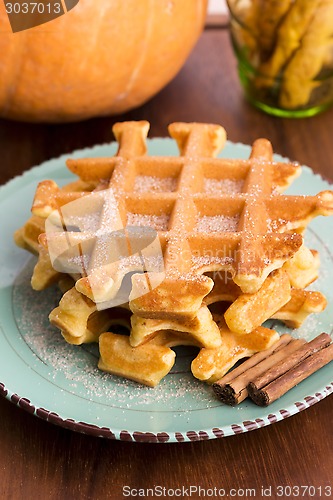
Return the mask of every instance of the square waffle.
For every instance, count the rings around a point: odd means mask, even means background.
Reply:
[[[319,256],[304,246],[302,233],[313,216],[333,214],[333,192],[325,191],[315,196],[286,196],[281,194],[301,172],[296,163],[274,162],[271,144],[265,138],[255,141],[249,160],[233,160],[216,157],[226,141],[225,130],[216,124],[174,123],[168,129],[178,145],[180,157],[155,157],[147,155],[146,139],[149,127],[148,122],[127,122],[114,125],[114,131],[119,147],[114,157],[68,160],[67,166],[80,180],[60,188],[51,180],[41,182],[37,189],[32,208],[33,215],[15,235],[17,245],[39,255],[32,279],[32,286],[39,291],[57,281],[63,292],[61,302],[50,314],[50,322],[60,329],[66,341],[73,344],[99,342],[101,357],[99,365],[101,369],[154,386],[172,367],[175,355],[170,347],[177,345],[195,345],[201,349],[192,364],[192,373],[199,379],[212,382],[224,374],[238,359],[269,347],[277,338],[277,333],[259,326],[268,318],[280,319],[293,328],[299,326],[310,313],[323,311],[327,303],[321,292],[311,292],[304,289],[317,278]],[[153,240],[159,244],[161,256],[156,265],[156,254],[148,252],[143,269],[141,248]],[[117,323],[130,329],[129,337],[112,333]],[[116,302],[126,281],[129,293]]]
[[[280,194],[300,172],[300,167],[293,163],[277,163],[273,161],[271,144],[263,138],[255,142],[249,160],[234,160],[215,158],[225,141],[225,130],[218,125],[176,123],[169,127],[170,134],[178,142],[180,157],[149,157],[146,153],[147,122],[128,122],[115,125],[114,132],[119,144],[118,154],[111,158],[72,160],[67,161],[68,167],[86,183],[98,183],[102,178],[112,192],[117,204],[120,219],[111,224],[110,209],[105,203],[100,214],[99,227],[110,232],[130,226],[149,227],[156,231],[163,253],[165,278],[161,280],[159,273],[149,273],[133,274],[130,298],[130,309],[141,317],[178,319],[193,317],[201,306],[203,298],[211,291],[214,283],[205,273],[213,271],[226,271],[245,294],[257,292],[272,271],[279,268],[299,250],[303,241],[301,233],[312,218],[318,215],[330,215],[333,211],[333,193],[326,191],[314,196],[285,196]],[[102,245],[92,230],[74,234],[66,231],[66,240],[70,237],[75,245],[84,244],[94,256],[98,256],[97,265],[93,257],[81,270],[82,277],[75,282],[77,290],[95,302],[99,308],[108,307],[120,288],[124,276],[136,269],[135,261],[114,263],[113,245]],[[42,183],[37,191],[32,211],[36,215],[48,216],[55,209],[61,213],[63,203],[85,196],[83,192],[64,193],[55,186],[50,187]],[[65,237],[57,233],[56,238],[60,239]]]

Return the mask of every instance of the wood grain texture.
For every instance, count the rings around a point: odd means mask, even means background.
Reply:
[[[332,396],[293,417],[257,431],[217,440],[192,443],[156,445],[138,444],[109,441],[74,433],[44,422],[19,409],[4,399],[0,398],[0,497],[4,499],[38,498],[49,499],[121,499],[123,485],[139,488],[150,488],[158,484],[172,488],[195,484],[203,487],[236,488],[256,488],[259,493],[262,486],[297,485],[325,486],[332,482],[333,459],[332,432],[333,397]],[[111,128],[115,121],[127,119],[146,119],[151,121],[151,136],[166,135],[168,123],[178,120],[216,122],[224,125],[231,140],[249,143],[261,136],[269,138],[273,143],[275,151],[307,165],[333,180],[332,110],[313,118],[302,120],[280,119],[266,116],[245,102],[238,80],[235,62],[226,30],[209,29],[204,33],[186,65],[173,82],[147,104],[123,116],[96,119],[76,124],[54,126],[22,124],[0,120],[0,144],[1,150],[0,183],[45,160],[76,149],[110,141],[112,137]]]

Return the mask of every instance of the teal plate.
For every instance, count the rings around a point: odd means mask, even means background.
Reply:
[[[13,232],[27,220],[36,185],[42,179],[53,179],[61,186],[74,178],[65,166],[65,156],[44,163],[14,179],[0,189],[0,223],[2,232],[0,254],[0,391],[7,399],[36,416],[70,429],[98,436],[129,441],[162,442],[187,442],[228,436],[260,428],[288,417],[321,400],[333,392],[332,362],[324,367],[294,388],[267,408],[261,408],[246,400],[236,408],[225,406],[215,398],[211,387],[193,378],[190,372],[190,364],[196,352],[190,348],[177,349],[177,361],[171,373],[154,389],[101,372],[97,369],[98,351],[95,345],[74,346],[67,344],[56,329],[49,325],[48,314],[58,303],[60,295],[56,288],[40,292],[33,291],[29,285],[34,259],[13,244]],[[333,333],[333,253],[332,219],[320,217],[311,224],[307,232],[307,245],[320,251],[322,265],[319,279],[313,287],[325,293],[329,304],[325,312],[309,317],[301,328],[292,332],[294,336],[309,340],[323,331]],[[313,194],[333,187],[305,166],[302,175],[289,190],[289,194]],[[156,155],[177,155],[176,145],[169,139],[154,139],[149,141],[149,152]],[[71,157],[93,157],[114,155],[117,145],[110,144],[74,152]],[[228,143],[221,156],[233,158],[248,158],[250,146]],[[289,330],[276,321],[273,326],[281,333]]]

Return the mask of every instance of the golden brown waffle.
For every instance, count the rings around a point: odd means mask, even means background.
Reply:
[[[130,329],[130,313],[126,307],[107,309],[109,310],[98,311],[96,305],[89,299],[81,294],[73,287],[65,292],[58,306],[50,313],[49,318],[51,323],[61,330],[61,332],[67,342],[78,345],[83,343],[98,342],[99,335],[113,324],[122,325]]]
[[[320,260],[319,253],[314,250],[309,250],[304,244],[297,253],[288,261],[284,264],[283,268],[287,273],[292,287],[299,289],[305,288],[315,281],[318,277],[318,273],[320,265]]]
[[[126,306],[99,311],[92,301],[78,292],[72,287],[63,296],[58,307],[53,310],[50,315],[50,322],[60,329],[64,337],[69,343],[80,344],[88,342],[97,342],[101,332],[106,330],[111,324],[121,324],[130,328],[130,335],[129,340],[132,347],[141,345],[152,339],[163,331],[172,330],[181,334],[189,343],[208,348],[217,348],[221,343],[219,330],[207,306],[202,306],[194,319],[182,321],[158,320],[139,317],[135,314],[131,315]],[[253,311],[247,303],[242,307],[239,303],[236,309],[232,307],[242,295],[232,294],[230,289],[224,286],[225,294],[219,294],[219,301],[233,302],[227,311],[226,318],[230,318],[230,309],[235,312],[236,316],[230,323],[240,330],[237,334],[244,333],[243,325],[239,322],[237,314],[244,320],[248,331],[249,325],[254,325],[253,331],[264,321],[271,318],[282,320],[288,327],[297,328],[302,324],[309,314],[322,312],[326,306],[326,299],[320,292],[316,292],[292,288],[289,297],[288,302],[276,311],[276,306],[270,309],[269,300],[277,304],[276,298],[264,297],[265,303],[263,305],[263,297],[259,291],[259,296],[250,298],[250,303],[253,307]],[[222,315],[223,309],[223,303],[217,301],[217,295],[215,299],[215,311]],[[262,304],[262,307],[265,311],[264,315],[257,314],[258,304]],[[284,283],[284,278],[280,281],[279,275],[277,289]]]
[[[85,342],[99,342],[101,358],[99,364],[99,369],[152,386],[156,385],[170,370],[174,364],[175,354],[170,348],[179,345],[194,345],[202,348],[192,364],[192,370],[195,377],[212,383],[224,374],[240,359],[265,349],[278,339],[277,333],[266,328],[259,327],[249,334],[240,335],[230,331],[221,316],[214,316],[214,324],[218,326],[221,341],[207,347],[211,333],[207,331],[207,337],[200,337],[193,332],[189,332],[184,325],[173,325],[169,322],[158,320],[145,320],[132,316],[132,324],[131,337],[135,330],[139,337],[145,336],[145,342],[136,348],[130,345],[130,337],[111,333],[102,333],[107,328],[112,330],[112,324],[130,327],[129,319],[130,313],[125,309],[117,308],[97,312],[95,304],[72,288],[63,297],[59,307],[50,314],[50,321],[61,329],[64,337],[69,343],[78,344]],[[293,290],[292,300],[274,316],[281,319],[293,327],[298,326],[310,312],[320,312],[325,304],[325,300],[320,293],[300,290]],[[169,330],[170,326],[175,326],[179,331]]]
[[[110,332],[104,333],[99,337],[100,360],[98,365],[101,370],[130,379],[152,387],[156,386],[161,380],[173,367],[175,359],[175,352],[170,348],[181,345],[199,345],[194,340],[187,336],[178,332],[165,331],[160,333],[144,344],[137,347],[132,347],[127,336],[114,334]],[[191,367],[193,375],[201,380],[213,383],[226,373],[238,360],[268,348],[278,340],[279,336],[276,331],[261,327],[248,335],[238,335],[229,331],[223,322],[222,318],[216,317],[215,319],[219,327],[222,342],[220,346],[212,349],[202,348],[197,356],[193,361]]]
[[[224,314],[225,321],[230,330],[239,334],[249,334],[254,328],[259,326],[268,319],[282,307],[291,300],[291,291],[290,282],[287,273],[282,269],[272,272],[267,278],[259,291],[253,294],[241,294],[235,299]]]
[[[14,235],[14,240],[17,245],[22,248],[34,254],[38,255],[39,251],[39,246],[38,239],[40,235],[45,232],[45,221],[43,218],[36,216],[31,216],[28,220],[23,227],[17,230]]]
[[[119,144],[118,154],[114,158],[75,160],[69,161],[67,166],[85,182],[97,183],[99,179],[110,179],[109,186],[117,200],[122,225],[149,226],[156,230],[162,246],[166,276],[162,283],[154,289],[146,273],[133,276],[130,306],[133,312],[142,317],[176,320],[194,315],[201,306],[202,300],[212,289],[213,281],[203,273],[210,271],[227,270],[244,293],[254,293],[259,289],[269,274],[293,256],[302,245],[301,232],[314,216],[333,214],[333,193],[327,191],[315,196],[284,196],[279,194],[301,171],[295,163],[273,163],[271,144],[265,140],[255,141],[250,160],[228,160],[214,157],[222,146],[225,138],[224,130],[217,125],[176,123],[170,126],[170,134],[177,141],[181,157],[150,157],[146,155],[145,141],[148,130],[148,122],[126,122],[115,126],[114,131]],[[98,266],[86,266],[86,275],[77,281],[76,289],[100,305],[112,299],[119,290],[124,276],[135,269],[135,264],[115,263],[107,250],[101,258],[101,247],[96,240],[93,254],[99,255]],[[93,235],[77,233],[72,237],[76,244],[90,242]],[[108,209],[101,213],[100,227],[107,227]],[[39,207],[43,204],[37,195],[34,205]],[[48,213],[51,203],[43,201]],[[59,200],[59,192],[57,196],[58,207],[64,200]]]
[[[39,216],[33,215],[25,224],[24,226],[16,231],[14,235],[15,243],[20,247],[38,256],[38,260],[33,273],[31,281],[32,288],[36,290],[42,290],[46,288],[59,280],[60,274],[53,268],[48,251],[47,245],[40,245],[40,238],[45,241],[45,220]]]
[[[285,263],[281,269],[270,274],[259,291],[254,294],[248,294],[249,298],[253,297],[267,295],[265,291],[269,286],[274,285],[275,294],[284,294],[284,288],[288,289],[292,288],[303,289],[308,286],[318,278],[318,270],[320,263],[319,255],[317,251],[308,249],[303,246],[295,255],[295,256]],[[235,284],[228,273],[222,271],[206,273],[214,282],[214,286],[211,292],[204,298],[203,303],[209,305],[222,301],[229,302],[234,302],[237,298],[244,295],[239,286]],[[266,302],[263,307],[270,307]],[[285,281],[287,276],[289,283]]]
[[[327,302],[323,293],[292,288],[287,303],[276,310],[277,305],[282,298],[275,299],[267,295],[262,301],[262,296],[250,298],[248,302],[241,303],[237,301],[242,295],[231,304],[224,315],[228,323],[228,328],[234,333],[247,335],[268,319],[279,319],[290,328],[299,328],[310,314],[322,312],[326,308]],[[171,329],[175,331],[186,332],[187,336],[193,340],[202,347],[213,348],[219,345],[216,333],[216,324],[208,315],[207,307],[203,306],[199,309],[199,313],[195,318],[184,322],[142,318],[134,314],[131,318],[131,327],[130,342],[133,347],[143,344],[163,330]],[[224,309],[224,303],[217,302],[213,311],[222,313]],[[228,294],[228,302],[232,300]],[[270,305],[270,299],[274,306]]]
[[[131,327],[130,342],[132,346],[142,345],[163,330],[167,330],[171,328],[175,331],[186,332],[187,336],[193,340],[202,347],[213,348],[218,346],[217,337],[215,331],[216,327],[215,322],[208,318],[206,323],[203,322],[197,327],[197,318],[184,323],[180,322],[171,322],[167,320],[160,320],[143,318],[139,317],[134,314],[131,318]],[[264,316],[257,317],[245,307],[245,311],[240,309],[240,314],[247,319],[247,334],[251,332],[248,325],[255,325],[253,329],[258,328],[261,318],[265,321],[269,319],[279,319],[289,327],[294,328],[299,328],[310,314],[322,312],[326,308],[327,302],[323,294],[316,292],[304,290],[292,289],[289,301],[283,306],[275,312],[270,315],[267,311]],[[244,329],[235,318],[231,323],[234,328],[238,328],[239,332],[232,333],[244,334]],[[214,309],[222,314],[224,307],[224,303],[217,303]],[[202,312],[205,308],[201,306],[199,319]],[[246,312],[248,312],[248,316],[246,318]]]
[[[230,278],[226,272],[209,273],[209,277],[215,282],[212,290],[205,298],[195,317],[183,320],[155,319],[143,318],[134,314],[131,318],[131,326],[130,343],[134,347],[146,342],[162,330],[172,330],[185,333],[200,346],[210,348],[217,347],[220,343],[220,335],[217,327],[207,306],[221,302],[231,303],[224,314],[229,328],[237,333],[249,333],[270,318],[280,319],[292,327],[299,327],[309,314],[323,311],[326,305],[326,298],[318,292],[311,292],[295,289],[295,284],[300,288],[305,288],[317,278],[319,262],[318,253],[303,246],[291,260],[280,269],[270,274],[259,291],[254,294],[243,294],[240,288]],[[103,328],[108,325],[110,314],[109,310],[97,312],[95,303],[72,288],[76,282],[62,274],[61,283],[66,279],[66,285],[61,285],[65,294],[57,307],[50,315],[51,322],[60,329],[68,342],[73,343],[80,343],[96,341]],[[93,331],[90,318],[93,314],[98,327]],[[115,320],[122,319],[122,314],[112,313]],[[91,325],[88,329],[88,320]]]
[[[249,334],[245,335],[240,335],[230,331],[225,324],[223,317],[216,317],[216,321],[220,329],[222,341],[221,346],[213,349],[202,348],[197,356],[192,362],[191,369],[194,376],[209,383],[213,383],[218,380],[233,367],[236,362],[245,357],[251,356],[257,352],[267,349],[279,339],[279,335],[276,331],[263,327],[259,327]]]
[[[291,297],[290,301],[272,316],[273,319],[277,319],[283,321],[289,328],[299,328],[310,314],[319,313],[325,310],[327,303],[325,296],[319,292],[297,289],[292,289]]]
[[[167,345],[162,345],[156,344],[152,341],[135,348],[131,347],[128,337],[107,332],[102,334],[99,341],[100,358],[98,366],[101,370],[116,375],[133,380],[142,384],[154,387],[169,373],[175,362],[175,352]]]
[[[45,232],[45,220],[50,214],[54,210],[59,206],[86,195],[96,188],[97,182],[86,182],[78,180],[68,184],[60,189],[53,181],[43,181],[38,184],[32,208],[33,215],[28,220],[23,227],[17,230],[14,235],[15,243],[19,246],[38,256],[38,261],[35,267],[32,278],[32,287],[36,290],[42,290],[46,288],[61,279],[63,275],[54,268],[51,262],[48,250],[47,239]]]
[[[194,318],[186,319],[182,321],[174,321],[166,319],[153,319],[143,318],[133,314],[131,318],[131,325],[130,344],[134,347],[142,344],[155,337],[161,330],[171,330],[184,333],[184,337],[188,337],[198,345],[202,347],[207,347],[211,348],[218,347],[221,343],[221,338],[219,330],[213,318],[211,313],[207,307],[203,305],[198,311]]]
[[[33,216],[15,236],[17,244],[39,255],[32,279],[33,288],[40,290],[56,281],[64,292],[59,306],[50,313],[50,321],[59,328],[68,343],[99,342],[101,353],[100,368],[153,386],[173,367],[175,354],[169,347],[177,345],[194,345],[202,349],[191,365],[196,378],[213,382],[222,376],[238,359],[268,347],[277,338],[277,333],[259,326],[268,318],[280,319],[292,327],[299,326],[310,313],[323,311],[327,302],[321,293],[303,290],[316,279],[319,265],[319,254],[304,247],[302,233],[313,216],[333,214],[333,192],[325,191],[315,196],[285,196],[281,194],[300,173],[300,167],[294,163],[274,162],[271,144],[263,138],[255,142],[249,160],[232,160],[215,157],[225,142],[225,130],[218,125],[174,123],[168,128],[180,151],[179,157],[153,157],[146,154],[147,122],[127,122],[115,125],[114,132],[120,148],[113,158],[69,160],[68,167],[81,179],[60,189],[52,180],[39,183],[32,208]],[[141,247],[152,237],[143,232],[149,226],[161,247],[160,260],[152,253],[147,256],[154,264],[152,272],[142,273]],[[131,294],[122,308],[111,308],[112,301],[132,271]],[[129,337],[106,332],[118,323],[130,329]],[[213,315],[208,307],[213,304],[220,314]],[[129,233],[132,226],[139,227],[139,233]],[[229,302],[226,312],[220,301]]]
[[[51,180],[40,181],[37,187],[32,207],[32,213],[36,216],[46,219],[54,210],[57,210],[61,207],[88,194],[97,188],[99,183],[96,181],[87,182],[80,180],[72,182],[61,188],[59,188],[55,182]]]
[[[204,298],[204,304],[208,305],[223,301],[231,303],[224,315],[228,328],[237,333],[249,333],[271,317],[285,319],[289,324],[297,322],[299,327],[301,317],[305,320],[307,315],[320,309],[322,311],[326,305],[326,300],[320,293],[317,297],[317,302],[321,296],[321,309],[318,303],[315,307],[312,301],[308,301],[308,307],[305,307],[305,303],[295,299],[298,295],[296,289],[303,289],[318,278],[319,258],[318,252],[309,250],[303,245],[293,258],[286,262],[280,270],[273,271],[267,278],[259,291],[253,294],[243,294],[240,288],[232,281],[227,273],[220,272],[216,273],[208,273],[215,283],[212,291]],[[284,312],[281,318],[277,316],[282,307]],[[295,308],[299,312],[298,321],[295,317]]]

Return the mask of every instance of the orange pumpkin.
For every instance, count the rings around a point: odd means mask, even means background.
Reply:
[[[76,6],[64,15],[45,24],[13,34],[3,2],[0,3],[0,116],[27,121],[59,122],[80,120],[94,116],[122,113],[143,103],[162,88],[180,69],[201,32],[205,17],[207,0],[80,0]]]

